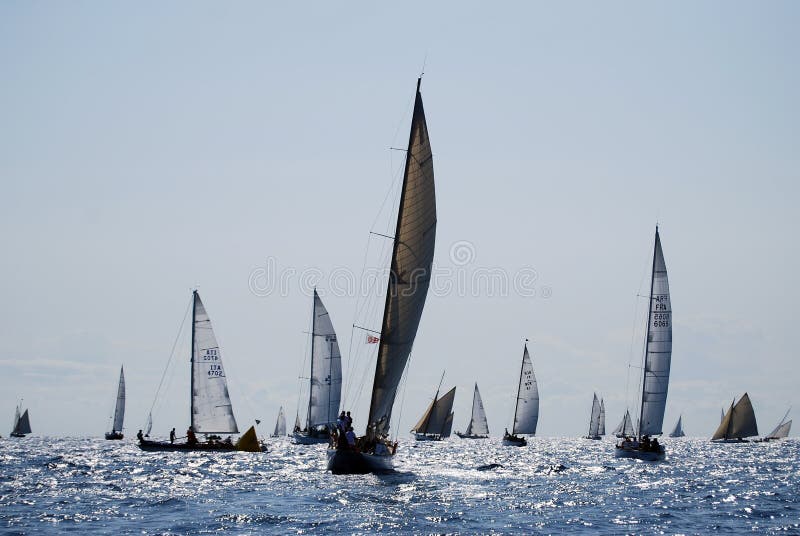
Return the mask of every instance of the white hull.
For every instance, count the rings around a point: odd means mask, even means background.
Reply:
[[[317,444],[326,444],[330,443],[330,439],[327,437],[311,436],[298,432],[294,432],[292,436],[296,444],[308,445]]]
[[[327,469],[334,474],[349,474],[388,473],[394,471],[393,462],[394,455],[388,454],[384,455],[380,455],[369,453],[362,453],[354,450],[329,448],[327,451]]]

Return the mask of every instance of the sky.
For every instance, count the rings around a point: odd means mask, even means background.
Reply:
[[[762,434],[770,431],[789,406],[800,408],[796,387],[800,375],[794,333],[799,292],[791,284],[800,268],[795,217],[800,191],[800,33],[800,5],[793,2],[522,2],[499,5],[474,2],[332,3],[202,2],[0,2],[0,366],[0,416],[6,412],[9,431],[15,406],[23,398],[36,435],[100,436],[110,425],[119,367],[124,364],[127,382],[126,432],[133,436],[153,406],[154,434],[189,425],[189,335],[180,329],[193,287],[199,290],[215,328],[240,429],[260,418],[259,434],[269,433],[281,405],[292,421],[300,402],[311,307],[310,288],[316,284],[331,314],[343,354],[347,402],[359,430],[364,424],[374,363],[364,356],[364,332],[351,328],[355,322],[380,325],[379,299],[358,290],[362,276],[386,268],[384,233],[393,223],[405,147],[417,78],[424,70],[421,87],[434,156],[438,217],[435,261],[437,284],[428,297],[404,385],[395,404],[393,427],[403,436],[425,410],[445,370],[443,388],[457,387],[454,428],[466,428],[474,381],[478,382],[494,436],[511,423],[523,342],[528,339],[541,396],[538,436],[578,436],[587,432],[593,391],[605,399],[610,429],[636,401],[654,231],[658,223],[671,287],[674,345],[665,427],[670,429],[681,413],[688,436],[710,436],[733,398],[750,393]]]

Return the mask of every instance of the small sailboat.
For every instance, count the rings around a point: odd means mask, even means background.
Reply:
[[[397,448],[389,439],[390,420],[397,390],[417,333],[430,284],[437,221],[433,164],[431,148],[420,89],[421,77],[417,84],[395,232],[383,316],[380,333],[367,427],[364,436],[357,439],[357,450],[350,448],[346,441],[339,441],[336,446],[328,449],[328,467],[334,474],[384,472],[392,469],[392,460]]]
[[[123,367],[121,367],[114,412],[112,430],[105,433],[105,440],[119,440],[123,439],[123,425],[125,410],[125,397],[126,399],[124,372]]]
[[[593,395],[593,401],[590,416],[589,427],[587,439],[597,440],[601,440],[600,430],[601,408],[600,402],[595,393]]]
[[[792,424],[792,420],[785,421],[791,409],[790,407],[776,426],[764,439],[764,441],[768,441],[782,439],[788,437]]]
[[[533,365],[527,347],[527,338],[523,354],[516,400],[514,420],[511,435],[506,428],[502,443],[507,446],[524,446],[528,444],[524,435],[535,435],[539,416],[539,395],[537,382],[533,369]]]
[[[658,228],[656,227],[650,290],[648,320],[644,356],[640,412],[637,424],[636,437],[626,437],[616,445],[615,457],[636,458],[648,461],[659,461],[666,457],[665,448],[653,437],[662,434],[662,429],[668,389],[672,348],[672,315],[668,278]]]
[[[21,438],[28,434],[32,433],[29,418],[29,414],[28,409],[22,410],[21,401],[16,408],[15,411],[14,423],[10,435],[12,437]]]
[[[452,426],[453,414],[452,410],[456,388],[454,387],[439,399],[439,387],[434,397],[427,409],[423,415],[411,430],[414,436],[417,441],[438,441],[449,437]]]
[[[606,435],[605,422],[606,421],[605,416],[605,410],[604,401],[602,397],[600,400],[600,414],[598,430],[598,435],[602,437],[602,436]]]
[[[682,414],[678,420],[673,430],[668,436],[674,438],[684,437],[685,435],[684,431],[682,427]]]
[[[627,409],[620,424],[616,427],[612,433],[618,438],[631,437],[635,436],[636,430],[631,419],[629,410]]]
[[[464,433],[456,432],[456,435],[463,439],[481,439],[489,437],[489,432],[487,419],[477,383],[475,383],[474,389],[472,411],[470,421]]]
[[[722,421],[710,440],[726,443],[731,442],[744,442],[747,437],[757,436],[758,432],[756,420],[753,407],[748,394],[746,393],[736,402],[732,401],[730,408],[725,414]]]
[[[256,437],[255,428],[251,426],[234,444],[230,436],[223,440],[220,434],[237,434],[238,430],[230,398],[220,350],[209,317],[197,291],[192,292],[192,312],[190,366],[191,381],[190,404],[190,425],[187,431],[185,442],[163,441],[156,441],[145,439],[143,434],[138,434],[139,446],[144,451],[219,451],[242,450],[253,452],[261,452],[262,448]],[[198,440],[196,434],[204,434],[205,441]]]
[[[275,427],[271,437],[276,438],[282,437],[286,435],[286,422],[284,410],[282,406],[281,406],[277,417]]]
[[[342,382],[341,357],[335,331],[327,310],[315,289],[313,295],[312,313],[310,374],[309,381],[309,398],[305,429],[300,430],[298,421],[293,434],[295,442],[301,444],[327,443],[336,425],[339,410]]]

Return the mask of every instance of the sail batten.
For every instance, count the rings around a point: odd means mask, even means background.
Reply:
[[[516,402],[515,415],[512,431],[512,435],[521,434],[526,434],[535,435],[538,422],[539,412],[539,396],[538,387],[531,360],[526,344],[525,346],[523,356]]]
[[[368,429],[379,435],[388,433],[392,410],[397,390],[417,333],[429,286],[435,241],[436,221],[436,204],[432,155],[422,100],[418,80],[417,90],[412,118],[391,263],[368,421]]]

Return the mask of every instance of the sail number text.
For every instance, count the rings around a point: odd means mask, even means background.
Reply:
[[[652,327],[657,328],[665,328],[670,327],[671,317],[671,313],[667,296],[654,296],[653,313],[653,322]]]

